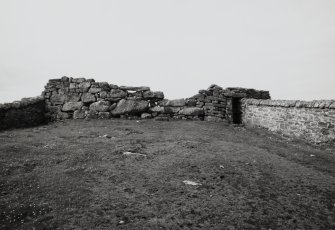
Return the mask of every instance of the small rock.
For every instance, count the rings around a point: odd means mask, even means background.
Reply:
[[[142,113],[141,116],[142,119],[148,119],[152,117],[152,115],[148,113]]]
[[[124,152],[123,155],[129,156],[133,155],[134,156],[147,156],[147,155],[139,153],[128,152]]]
[[[187,184],[185,185],[190,185],[195,186],[202,185],[199,183],[188,180],[184,180],[183,183]]]

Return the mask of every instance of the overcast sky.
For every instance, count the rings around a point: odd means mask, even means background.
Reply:
[[[7,102],[26,97],[40,95],[48,79],[64,76],[93,78],[97,81],[107,81],[116,85],[149,86],[154,90],[162,90],[169,99],[189,97],[213,83],[224,87],[235,86],[269,90],[273,99],[335,99],[335,0],[163,0],[28,0],[0,0],[0,102]]]

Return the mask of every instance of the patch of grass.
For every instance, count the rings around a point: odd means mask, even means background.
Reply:
[[[181,121],[166,122],[123,120],[114,120],[68,121],[35,128],[6,131],[0,133],[0,229],[216,229],[335,229],[335,163],[334,146],[323,147],[308,145],[299,141],[289,141],[263,130],[229,126],[221,123]],[[185,185],[184,180],[196,181],[199,185]],[[125,151],[140,153],[146,155],[123,155]]]

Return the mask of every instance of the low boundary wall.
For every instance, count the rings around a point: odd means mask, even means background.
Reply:
[[[309,141],[320,143],[321,142],[335,142],[335,100],[306,101],[288,100],[266,100],[246,99],[242,99],[242,119],[243,123],[249,126],[256,126],[266,128],[271,131],[277,132],[288,136],[295,137]]]
[[[45,102],[43,97],[37,97],[33,98],[25,98],[20,101],[16,101],[12,103],[8,103],[0,104],[0,130],[3,130],[13,128],[18,128],[29,127],[47,123],[48,119],[46,115],[46,109]]]

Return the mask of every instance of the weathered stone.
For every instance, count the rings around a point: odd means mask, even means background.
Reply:
[[[86,116],[87,116],[87,118],[93,119],[97,119],[98,117],[98,112],[94,110],[89,110]]]
[[[91,93],[96,93],[101,92],[101,88],[96,86],[94,86],[92,85],[88,92]]]
[[[197,102],[195,99],[188,99],[186,103],[186,106],[192,107],[196,106]]]
[[[110,98],[125,98],[127,96],[127,92],[124,91],[119,89],[112,89],[110,92]]]
[[[104,98],[103,99],[108,97],[109,95],[110,94],[106,91],[101,91],[99,95],[100,95],[100,98]]]
[[[154,92],[152,91],[146,91],[144,92],[143,93],[143,97],[146,99],[152,99],[156,96],[154,96]]]
[[[127,100],[123,99],[118,102],[116,107],[112,112],[113,115],[132,114],[136,114],[144,112],[148,110],[148,103],[147,101],[135,100]]]
[[[99,82],[99,86],[102,90],[103,91],[108,91],[112,88],[110,88],[109,83],[105,82]]]
[[[48,105],[47,110],[52,113],[56,113],[61,112],[61,108],[63,107],[60,106],[49,106]]]
[[[76,89],[77,88],[77,84],[75,83],[70,83],[69,89]]]
[[[142,119],[148,119],[152,117],[152,115],[148,113],[142,113],[141,116]]]
[[[110,107],[110,105],[111,105],[109,101],[97,101],[99,102],[95,102],[90,105],[90,110],[92,110],[100,112],[105,112],[109,111]]]
[[[115,109],[117,105],[117,103],[113,103],[109,108],[109,111],[111,111]]]
[[[164,93],[160,91],[155,91],[154,94],[155,98],[158,99],[164,99]]]
[[[69,77],[63,76],[61,79],[62,82],[69,82],[70,78],[69,80]]]
[[[202,108],[194,107],[186,107],[179,111],[179,114],[190,116],[200,116],[204,114],[204,110]]]
[[[57,118],[60,119],[68,119],[72,116],[68,113],[62,112],[58,112],[60,113],[57,113]]]
[[[89,88],[91,87],[91,83],[86,81],[81,83],[80,83],[78,87],[79,87],[79,89],[83,92],[88,92]]]
[[[74,110],[73,118],[76,119],[84,119],[85,117],[86,111],[84,110],[76,110],[75,112]]]
[[[81,96],[81,100],[85,103],[91,103],[96,101],[96,98],[93,94],[89,93],[83,93],[82,98]]]
[[[121,86],[119,87],[121,90],[132,91],[149,91],[150,89],[150,87],[142,86],[138,87],[126,86]]]
[[[119,87],[117,85],[111,84],[109,85],[110,89],[119,89]]]
[[[98,118],[101,119],[109,119],[111,115],[110,112],[99,112],[98,114]]]
[[[81,109],[83,106],[83,102],[68,102],[64,104],[62,110],[63,111],[73,111]]]
[[[185,99],[176,99],[174,100],[169,100],[164,104],[165,106],[176,107],[182,107],[186,105],[186,103]]]
[[[112,103],[117,102],[121,100],[121,98],[113,98],[107,97],[109,98],[105,98],[104,100],[112,102]]]
[[[54,94],[56,95],[52,95],[50,98],[50,102],[54,105],[60,105],[64,104],[64,103],[66,99],[66,95]]]
[[[85,81],[87,79],[83,78],[75,78],[71,80],[76,83],[81,83]]]
[[[215,84],[213,84],[209,86],[208,90],[222,90],[223,88]]]
[[[68,94],[66,100],[66,102],[76,102],[80,101],[81,97],[81,94]]]
[[[143,97],[146,99],[164,99],[164,95],[163,92],[157,91],[156,92],[150,91],[147,91],[143,92]]]
[[[157,107],[153,107],[149,108],[149,112],[154,113],[164,113],[164,107],[163,107],[155,106]]]
[[[179,112],[180,111],[180,107],[164,107],[164,113],[167,114],[174,114]]]

